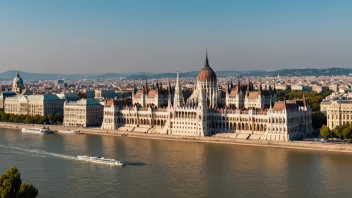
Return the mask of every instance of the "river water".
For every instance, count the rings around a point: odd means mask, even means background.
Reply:
[[[23,134],[18,130],[0,129],[0,173],[4,171],[11,166],[16,166],[20,170],[23,181],[34,184],[39,190],[39,197],[55,197],[74,198],[82,196],[86,198],[107,197],[144,197],[148,198],[163,197],[174,198],[191,197],[347,197],[352,193],[350,181],[352,162],[352,154],[264,147],[201,143],[169,141],[93,135],[57,134],[42,135],[38,134]],[[111,167],[106,165],[92,164],[76,160],[74,156],[81,154],[103,156],[125,161],[128,165],[124,167]]]

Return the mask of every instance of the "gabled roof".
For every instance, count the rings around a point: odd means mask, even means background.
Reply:
[[[250,92],[248,98],[249,99],[257,99],[258,95],[259,97],[259,92],[255,91],[254,92]]]
[[[148,93],[148,97],[155,97],[153,96],[157,95],[157,91],[155,90],[150,90]]]
[[[140,98],[143,94],[143,90],[138,90],[136,94],[135,93],[135,97]]]

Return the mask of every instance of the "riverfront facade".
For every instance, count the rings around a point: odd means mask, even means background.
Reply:
[[[84,127],[101,126],[103,117],[103,106],[95,99],[89,98],[91,99],[83,99],[76,101],[69,101],[67,100],[64,104],[64,126],[71,127]]]
[[[229,83],[226,92],[226,106],[219,108],[221,99],[216,75],[209,64],[208,57],[206,56],[205,66],[198,74],[196,86],[193,92],[186,101],[183,96],[179,78],[177,74],[176,84],[173,89],[169,82],[167,88],[163,90],[158,86],[151,90],[146,82],[140,91],[134,87],[132,95],[133,101],[133,106],[128,106],[118,105],[114,102],[109,102],[110,105],[105,105],[104,110],[104,120],[102,126],[103,129],[120,129],[132,131],[154,133],[188,136],[208,136],[220,133],[232,133],[236,138],[281,141],[288,141],[293,139],[297,139],[311,135],[312,129],[311,109],[304,96],[301,100],[291,101],[286,100],[282,101],[278,101],[275,93],[275,89],[270,86],[268,90],[262,90],[260,82],[258,90],[254,90],[252,85],[248,79],[248,85],[242,85],[238,82],[236,86]]]
[[[22,115],[32,115],[30,116],[38,115],[45,116],[49,114],[54,114],[58,113],[62,115],[63,113],[63,106],[64,100],[60,99],[57,95],[51,94],[46,94],[44,95],[16,95],[11,97],[7,97],[5,100],[4,105],[4,112],[9,114]]]

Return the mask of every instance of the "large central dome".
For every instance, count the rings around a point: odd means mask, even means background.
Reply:
[[[19,86],[23,87],[23,81],[19,74],[19,71],[18,73],[17,71],[16,76],[13,81],[13,84],[15,84]]]
[[[217,79],[215,72],[213,70],[209,65],[209,63],[207,53],[206,54],[206,59],[204,68],[199,72],[197,80],[203,82],[216,81]]]

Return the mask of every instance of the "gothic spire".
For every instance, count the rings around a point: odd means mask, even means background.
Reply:
[[[250,90],[250,78],[248,78],[247,92],[248,93],[246,93],[248,97]]]
[[[156,86],[156,90],[159,90],[159,84],[158,79],[157,77]]]
[[[145,84],[144,88],[146,93],[148,94],[148,83],[146,78],[145,83]]]
[[[272,109],[272,100],[270,100],[270,109]]]
[[[240,79],[238,75],[237,89],[237,93],[240,93],[241,90]]]
[[[174,99],[174,106],[177,107],[182,107],[184,105],[184,101],[183,97],[182,90],[179,79],[179,71],[177,71],[177,76],[175,88]]]
[[[205,67],[208,68],[210,67],[209,64],[207,52],[207,48],[206,50],[206,54]]]
[[[262,92],[262,88],[261,79],[259,79],[259,85],[258,89],[260,96]]]
[[[135,82],[134,80],[133,87],[133,94],[135,94],[136,88]]]
[[[306,107],[307,106],[306,101],[305,95],[303,91],[302,101],[303,100],[304,107]]]

